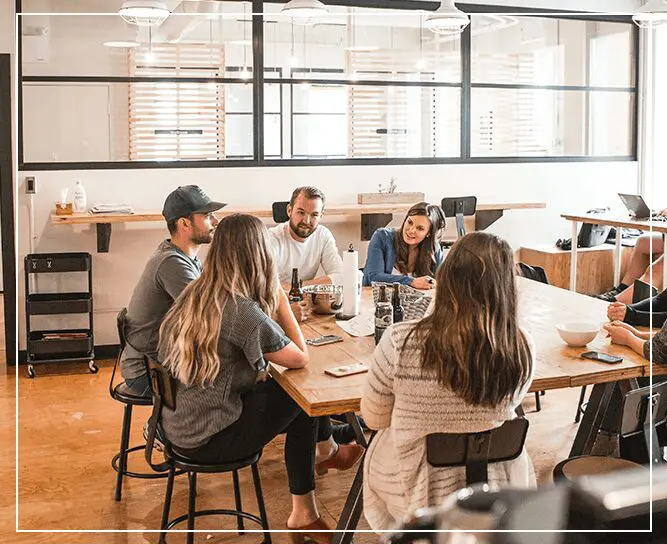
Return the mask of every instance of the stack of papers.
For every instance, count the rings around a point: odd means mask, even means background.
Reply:
[[[134,214],[134,211],[132,207],[126,204],[98,204],[89,209],[89,213],[94,214]]]
[[[361,336],[369,336],[374,334],[374,313],[362,313],[351,319],[346,321],[337,319],[336,324],[346,332],[352,336],[358,337]]]

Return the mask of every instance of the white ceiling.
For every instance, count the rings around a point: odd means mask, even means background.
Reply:
[[[571,10],[619,13],[631,13],[644,4],[643,0],[474,0],[456,1],[460,4],[479,4],[484,3],[501,6],[528,7],[547,9]],[[123,0],[52,0],[23,0],[24,6],[24,12],[35,11],[47,12],[94,13],[110,13],[118,10]],[[223,3],[225,12],[234,11],[242,11],[241,2],[228,1]],[[182,0],[161,0],[172,10],[176,9]],[[217,0],[186,0],[187,5],[199,1],[215,4]],[[267,7],[274,7],[267,3]]]

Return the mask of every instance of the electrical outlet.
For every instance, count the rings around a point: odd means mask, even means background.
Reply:
[[[36,192],[36,178],[33,176],[29,176],[25,178],[25,184],[26,194],[35,194]]]

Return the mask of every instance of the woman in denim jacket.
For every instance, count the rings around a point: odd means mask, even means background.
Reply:
[[[386,228],[379,229],[373,234],[368,247],[367,259],[364,271],[363,284],[368,287],[373,282],[399,283],[426,290],[433,288],[433,278],[444,257],[439,241],[439,233],[445,226],[445,215],[439,206],[421,202],[409,209],[400,229]]]

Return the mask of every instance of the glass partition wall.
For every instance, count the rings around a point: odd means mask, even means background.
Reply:
[[[437,35],[423,26],[428,13],[407,2],[405,9],[328,5],[328,14],[301,24],[281,13],[281,3],[188,0],[170,2],[171,15],[163,22],[152,26],[129,25],[117,13],[122,0],[94,0],[83,7],[72,0],[22,0],[20,14],[21,168],[90,168],[203,165],[210,166],[364,163],[438,163],[549,160],[635,160],[636,28],[622,17],[597,19],[569,14],[515,13],[470,13],[471,25],[461,34]]]

